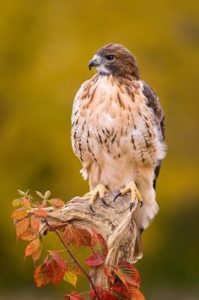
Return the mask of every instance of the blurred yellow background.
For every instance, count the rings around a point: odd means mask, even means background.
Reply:
[[[81,195],[87,191],[88,187],[79,174],[80,164],[72,151],[70,141],[70,119],[73,98],[81,83],[92,75],[87,66],[89,60],[98,48],[107,43],[114,42],[123,44],[131,50],[137,58],[142,78],[150,84],[158,94],[166,114],[167,130],[168,155],[163,164],[158,184],[157,197],[160,207],[160,211],[153,224],[143,235],[144,245],[144,257],[137,265],[142,275],[142,288],[148,300],[166,300],[171,299],[194,300],[199,298],[199,192],[198,186],[199,174],[199,102],[198,95],[199,75],[199,2],[195,0],[140,1],[128,0],[119,1],[37,0],[11,0],[1,2],[0,19],[0,142],[0,184],[1,188],[0,219],[0,299],[62,299],[63,292],[71,289],[67,283],[55,288],[36,289],[33,282],[33,264],[29,258],[24,262],[23,254],[24,242],[16,242],[15,230],[10,218],[12,209],[11,202],[16,196],[16,189],[27,189],[45,191],[50,189],[53,195],[67,200],[76,195]],[[47,248],[55,249],[60,248],[54,237],[50,236],[47,243]],[[79,291],[87,289],[84,281],[78,287]]]

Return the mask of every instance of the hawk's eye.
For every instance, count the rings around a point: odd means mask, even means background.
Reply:
[[[114,58],[114,56],[112,55],[106,55],[105,57],[108,61],[112,61]]]

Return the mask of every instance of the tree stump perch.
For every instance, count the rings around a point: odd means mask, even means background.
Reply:
[[[134,256],[135,243],[137,235],[137,229],[133,217],[133,213],[136,208],[137,204],[136,202],[134,206],[130,212],[129,205],[130,202],[127,196],[118,197],[114,203],[113,200],[115,195],[109,192],[103,200],[97,199],[93,206],[94,212],[89,207],[89,197],[76,197],[71,200],[62,208],[53,208],[51,207],[47,208],[48,212],[48,216],[46,218],[49,222],[53,221],[54,224],[62,222],[69,222],[78,227],[94,229],[97,232],[103,236],[107,244],[108,252],[105,262],[105,266],[117,266],[120,261],[125,261],[132,263],[135,261]],[[106,275],[104,274],[103,267],[96,268],[93,268],[90,275],[94,285],[105,289],[108,288],[108,280]],[[42,231],[45,232],[45,225]]]

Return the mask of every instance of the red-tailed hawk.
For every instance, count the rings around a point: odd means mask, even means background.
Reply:
[[[89,68],[96,67],[98,73],[82,84],[76,95],[74,102],[72,116],[72,146],[75,153],[80,160],[83,167],[81,171],[84,178],[89,180],[91,201],[90,199],[91,207],[93,210],[93,203],[97,196],[103,197],[106,191],[117,192],[119,191],[119,195],[131,192],[131,202],[138,201],[143,204],[137,206],[134,216],[139,232],[141,232],[148,227],[151,221],[158,212],[158,206],[155,197],[155,187],[160,168],[161,160],[165,157],[166,149],[164,141],[164,114],[158,99],[153,90],[140,77],[135,57],[126,48],[121,45],[115,44],[108,44],[97,51],[93,58],[89,63]],[[140,247],[138,244],[138,250],[140,253]]]

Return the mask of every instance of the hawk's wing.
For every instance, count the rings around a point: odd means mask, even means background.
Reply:
[[[151,108],[153,110],[154,114],[154,120],[158,130],[159,134],[160,141],[163,142],[165,139],[165,115],[161,106],[158,98],[156,94],[148,84],[143,81],[142,80],[143,86],[143,93],[146,99],[147,106]],[[156,166],[154,170],[154,180],[153,185],[155,189],[156,186],[156,181],[158,177],[160,170],[161,165],[161,161],[159,159],[156,164]]]

